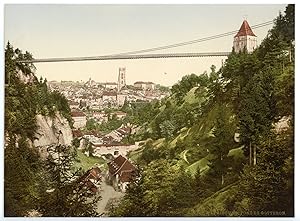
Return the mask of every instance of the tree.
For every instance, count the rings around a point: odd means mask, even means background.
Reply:
[[[50,146],[48,149],[49,154],[46,161],[45,172],[47,184],[47,188],[43,190],[44,194],[41,199],[41,205],[39,209],[43,216],[59,216],[63,217],[70,216],[97,216],[96,208],[96,204],[99,199],[99,196],[95,195],[85,187],[80,180],[80,171],[73,172],[73,165],[76,155],[75,149],[69,146],[59,144]]]
[[[37,209],[39,204],[38,201],[38,186],[40,182],[40,178],[38,172],[41,168],[42,165],[37,152],[35,149],[29,148],[26,139],[20,138],[16,143],[16,139],[11,139],[6,145],[4,157],[4,199],[5,197],[4,206],[4,216],[23,216],[27,215],[28,211],[33,209]]]
[[[177,104],[181,103],[183,98],[186,93],[194,87],[201,85],[200,84],[200,77],[194,74],[190,74],[192,75],[187,75],[183,77],[182,78],[178,83],[172,86],[171,91],[175,96]]]
[[[294,143],[293,130],[292,128],[278,135],[270,135],[261,146],[262,151],[258,156],[258,164],[254,167],[245,167],[240,186],[238,198],[248,202],[246,207],[237,202],[236,206],[237,211],[244,211],[245,209],[249,211],[269,211],[275,213],[265,214],[258,214],[254,216],[294,216],[294,174],[293,170],[294,158]],[[280,214],[276,214],[275,212],[280,212]]]
[[[241,140],[245,145],[246,153],[249,153],[249,165],[256,165],[257,150],[257,146],[261,140],[265,136],[269,133],[276,113],[274,95],[274,73],[272,69],[262,71],[255,75],[248,83],[245,87],[242,92],[241,99],[241,108],[238,116],[240,124]]]
[[[220,182],[222,187],[224,184],[224,177],[228,169],[229,165],[229,160],[227,156],[229,151],[233,147],[234,143],[233,137],[234,135],[235,125],[233,121],[232,114],[229,107],[223,104],[218,107],[217,114],[215,121],[215,126],[213,132],[214,136],[212,140],[209,148],[209,152],[215,156],[210,162],[210,166],[214,172],[217,177],[220,177]]]

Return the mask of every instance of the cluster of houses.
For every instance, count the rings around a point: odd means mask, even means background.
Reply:
[[[80,140],[80,149],[85,149],[89,146],[93,149],[92,155],[100,157],[109,155],[114,156],[122,155],[127,156],[128,152],[133,151],[139,148],[138,143],[130,144],[122,144],[122,139],[129,135],[133,132],[132,126],[126,126],[122,125],[121,127],[105,135],[100,134],[94,131],[87,132],[83,133],[82,131],[78,130],[73,130],[73,137],[74,137]],[[86,151],[86,154],[89,155],[91,154],[90,152]]]
[[[94,119],[97,123],[101,123],[106,122],[111,118],[114,116],[116,116],[116,118],[120,120],[126,117],[127,114],[124,112],[120,111],[116,111],[108,114],[103,111],[93,111],[93,112],[89,114],[85,114],[83,111],[79,110],[74,110],[74,108],[71,112],[71,115],[74,122],[73,127],[77,129],[84,128],[86,125],[88,119]]]
[[[107,163],[108,167],[108,171],[104,174],[98,166],[93,167],[87,171],[81,176],[78,179],[78,184],[79,188],[83,188],[88,191],[95,194],[101,191],[101,183],[105,177],[107,183],[111,184],[117,192],[118,191],[125,192],[128,185],[131,181],[138,177],[138,169],[130,160],[123,156],[120,155]]]
[[[49,81],[48,86],[52,92],[55,90],[60,92],[66,97],[69,102],[71,109],[79,109],[83,110],[88,108],[96,110],[101,109],[108,107],[120,107],[124,105],[125,101],[132,102],[141,102],[139,101],[147,102],[151,101],[155,99],[159,100],[168,95],[167,93],[156,90],[156,85],[152,82],[146,82],[138,81],[133,84],[133,86],[127,85],[120,86],[119,84],[114,82],[98,83],[90,79],[86,82],[81,82],[63,81],[59,82],[55,81]]]

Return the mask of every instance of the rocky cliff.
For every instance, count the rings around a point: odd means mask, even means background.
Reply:
[[[36,132],[35,138],[36,138],[33,143],[34,146],[38,148],[40,152],[42,157],[45,157],[47,153],[46,149],[50,145],[54,144],[58,144],[71,145],[73,138],[72,131],[70,126],[67,120],[58,112],[57,112],[55,116],[53,117],[38,115],[36,117],[38,128]]]
[[[54,144],[58,144],[71,145],[73,138],[72,131],[70,126],[66,118],[65,118],[57,111],[54,117],[44,116],[40,114],[36,115],[36,123],[38,128],[36,132],[34,137],[33,144],[28,138],[28,143],[30,147],[34,147],[39,148],[42,157],[45,157],[47,154],[47,146]],[[33,73],[25,74],[17,67],[17,76],[22,83],[27,84],[31,84],[37,81],[36,77]]]

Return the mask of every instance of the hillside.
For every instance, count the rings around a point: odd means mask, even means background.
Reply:
[[[199,75],[192,74],[184,76],[180,81],[171,87],[171,95],[160,102],[148,104],[146,109],[135,110],[139,116],[148,116],[135,121],[143,125],[134,139],[145,141],[140,149],[128,155],[140,167],[140,178],[132,183],[120,205],[111,211],[111,215],[116,216],[241,216],[245,215],[253,216],[255,211],[285,211],[285,216],[293,216],[293,152],[294,148],[293,137],[293,113],[294,52],[291,46],[294,42],[294,35],[292,34],[294,6],[289,4],[284,15],[280,15],[275,19],[274,26],[269,32],[268,36],[253,53],[249,53],[245,50],[238,53],[232,52],[222,68],[217,71],[213,65],[210,72]],[[280,130],[273,129],[277,122],[287,118],[291,119],[288,128]],[[292,99],[286,101],[285,96]]]
[[[71,129],[72,123],[69,106],[64,96],[56,92],[50,92],[47,87],[47,81],[42,79],[38,80],[34,74],[35,67],[31,64],[20,64],[15,61],[21,58],[32,59],[31,53],[27,52],[24,55],[20,49],[14,49],[8,42],[5,52],[5,146],[4,163],[5,171],[4,175],[5,197],[5,216],[25,216],[30,210],[38,208],[37,202],[41,194],[41,189],[44,184],[46,177],[44,161],[49,154],[48,147],[55,145],[71,145],[73,138]]]

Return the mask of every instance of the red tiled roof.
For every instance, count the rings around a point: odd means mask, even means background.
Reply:
[[[73,136],[76,137],[82,137],[83,135],[83,133],[79,130],[72,130]]]
[[[91,130],[93,131],[88,131],[83,134],[86,135],[92,135],[96,137],[100,137],[103,135],[101,133],[96,131],[97,130]]]
[[[238,33],[234,36],[236,37],[243,36],[253,36],[257,37],[256,36],[253,32],[250,26],[246,20],[244,20],[240,28]]]
[[[124,173],[124,176],[127,174],[123,172],[133,172],[137,169],[125,158],[121,155],[120,155],[112,161],[108,163],[109,171],[112,175],[119,174],[121,178],[123,173]]]
[[[116,131],[122,134],[123,135],[130,134],[131,132],[131,128],[129,127],[124,127],[120,128]]]
[[[131,171],[122,171],[120,175],[120,181],[123,182],[130,182],[135,175],[136,175],[135,172],[137,171],[133,170],[129,170]]]
[[[74,117],[82,117],[86,116],[83,112],[75,111],[73,112],[71,112],[71,116]]]
[[[102,177],[101,175],[101,171],[98,167],[94,167],[86,172],[80,177],[79,176],[78,182],[81,187],[85,187],[84,186],[88,189],[93,192],[97,192],[98,190],[97,186],[91,181],[91,179],[96,180],[99,182],[100,181]]]
[[[100,168],[96,167],[93,168],[89,171],[92,175],[96,177],[101,178],[101,172]]]

